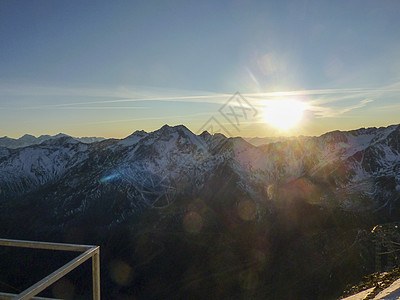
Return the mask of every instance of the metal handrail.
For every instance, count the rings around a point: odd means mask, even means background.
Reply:
[[[9,300],[15,298],[16,295],[11,293],[8,293],[0,292],[0,300]],[[39,297],[33,297],[32,300],[63,300],[61,299],[55,298]]]
[[[84,262],[91,258],[92,258],[92,274],[93,296],[93,300],[100,300],[100,247],[98,246],[68,244],[54,243],[30,241],[5,239],[0,239],[0,246],[18,247],[62,251],[70,251],[83,252],[83,253],[41,280],[19,294],[14,296],[13,300],[28,300],[37,295],[42,291],[61,278]]]

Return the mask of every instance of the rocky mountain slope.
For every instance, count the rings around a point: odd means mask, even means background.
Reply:
[[[1,236],[101,244],[106,251],[103,257],[105,285],[109,297],[132,296],[143,298],[186,298],[191,295],[204,295],[197,289],[200,285],[217,297],[277,299],[279,290],[289,297],[294,293],[305,299],[330,298],[347,283],[370,270],[370,248],[364,246],[362,236],[373,224],[398,219],[400,187],[400,125],[343,132],[335,131],[317,137],[292,139],[255,147],[241,138],[228,138],[220,134],[211,135],[206,132],[196,135],[182,125],[173,127],[166,125],[154,132],[137,131],[122,140],[111,139],[87,144],[67,136],[62,136],[22,148],[0,147],[0,232]],[[121,282],[113,276],[115,261],[126,265],[130,275]],[[151,289],[151,282],[157,278],[161,281],[158,290]],[[16,225],[22,218],[25,224],[22,228]]]
[[[285,184],[303,185],[304,192],[309,193],[310,200],[324,206],[339,205],[346,210],[375,209],[385,206],[392,207],[400,190],[400,126],[396,125],[385,128],[373,128],[356,130],[348,132],[331,132],[319,137],[292,140],[256,147],[239,138],[227,138],[221,134],[210,135],[206,132],[198,136],[183,126],[170,127],[166,125],[157,131],[149,133],[138,131],[122,140],[107,140],[90,144],[82,143],[68,136],[62,136],[48,140],[37,145],[15,149],[0,147],[0,194],[2,199],[25,195],[56,183],[67,186],[72,194],[80,186],[91,187],[94,193],[89,193],[88,198],[98,193],[99,188],[113,182],[122,187],[128,185],[132,192],[128,198],[151,207],[155,205],[150,198],[139,192],[143,189],[168,188],[173,189],[175,193],[189,189],[193,191],[200,190],[215,171],[223,166],[238,177],[237,183],[242,191],[258,202],[274,199],[274,190]],[[321,191],[317,196],[311,193]]]

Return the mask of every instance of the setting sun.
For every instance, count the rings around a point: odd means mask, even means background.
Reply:
[[[280,129],[286,130],[292,127],[298,123],[302,119],[303,113],[306,108],[305,104],[299,101],[295,100],[272,100],[265,103],[264,114],[264,121],[269,124]]]

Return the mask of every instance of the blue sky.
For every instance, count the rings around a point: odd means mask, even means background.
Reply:
[[[36,135],[63,132],[77,136],[123,137],[138,129],[154,130],[166,123],[171,125],[184,124],[196,133],[213,116],[232,135],[255,136],[290,135],[297,134],[318,135],[330,130],[387,125],[400,122],[400,1],[132,1],[55,1],[51,0],[17,1],[3,0],[0,4],[0,135],[17,137],[27,133]],[[289,132],[283,132],[264,123],[262,113],[265,101],[289,98],[307,102],[308,108],[301,123]],[[221,116],[220,107],[238,90],[257,111],[257,117],[243,119],[239,128],[232,127],[229,121]]]

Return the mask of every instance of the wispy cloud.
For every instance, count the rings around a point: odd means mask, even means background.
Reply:
[[[308,108],[307,110],[313,113],[316,118],[329,118],[341,116],[351,111],[365,107],[370,103],[377,99],[381,99],[385,100],[387,98],[400,95],[400,81],[389,85],[377,88],[363,88],[341,89],[330,89],[306,90],[283,92],[249,94],[245,94],[246,97],[256,99],[260,99],[260,97],[265,97],[264,102],[270,101],[277,101],[274,99],[289,97],[299,97],[300,100],[305,102]],[[374,109],[379,109],[380,105],[375,104]],[[382,103],[386,103],[386,101],[382,101]]]
[[[199,91],[191,91],[162,88],[144,87],[127,87],[103,88],[70,88],[56,87],[34,86],[16,86],[0,85],[0,101],[7,101],[11,95],[15,99],[31,99],[32,103],[39,103],[35,105],[20,107],[24,109],[49,109],[59,107],[94,105],[98,106],[110,104],[127,103],[131,103],[145,101],[166,101],[223,104],[231,94],[218,93]],[[52,98],[51,102],[47,100],[43,100],[41,97]],[[67,97],[68,101],[64,101]]]
[[[355,109],[361,108],[367,105],[367,103],[373,102],[375,100],[369,99],[364,99],[357,104],[352,106],[346,107],[340,110],[339,109],[339,114],[342,114],[351,111]]]
[[[138,121],[157,120],[163,120],[177,118],[191,117],[204,115],[208,116],[210,114],[208,113],[192,113],[194,114],[176,115],[169,116],[149,117],[133,118],[127,119],[123,119],[109,120],[92,122],[88,122],[82,123],[83,125],[88,124],[86,125],[101,124],[122,123],[127,122]]]
[[[313,112],[314,112],[315,116],[319,118],[322,118],[337,117],[353,110],[358,109],[364,107],[369,103],[374,101],[371,99],[365,99],[360,101],[356,104],[348,106],[337,108],[328,107],[320,106],[309,106],[309,110]]]
[[[376,88],[356,88],[334,89],[326,89],[304,90],[277,92],[255,93],[244,93],[243,96],[260,98],[261,97],[274,97],[301,96],[329,96],[327,97],[319,97],[311,98],[309,101],[310,104],[323,104],[358,98],[365,98],[369,96],[375,96],[388,93],[400,93],[400,81],[395,83],[387,86]]]
[[[47,105],[37,106],[37,108],[45,108],[62,107],[66,107],[80,105],[86,105],[90,104],[92,105],[96,104],[100,105],[105,104],[130,103],[131,102],[154,101],[174,101],[178,102],[211,103],[224,103],[229,95],[228,94],[224,95],[215,95],[193,96],[187,96],[165,97],[154,97],[140,98],[124,99],[120,99],[97,101],[89,101],[73,103],[69,103],[51,104]],[[214,101],[204,101],[204,99],[210,99]]]
[[[25,109],[36,110],[49,109],[64,110],[68,109],[75,110],[123,110],[129,109],[133,110],[140,109],[150,109],[150,107],[138,106],[34,106],[30,107],[21,107],[17,109]]]
[[[23,97],[40,96],[55,96],[70,97],[71,101],[65,102],[65,98],[60,98],[61,103],[46,103],[35,105],[13,106],[19,109],[60,109],[83,110],[96,110],[145,109],[150,108],[142,102],[161,101],[191,103],[198,103],[223,104],[233,95],[229,93],[218,93],[168,89],[148,87],[127,87],[105,88],[73,88],[30,86],[10,86],[0,85],[0,101],[10,95]],[[389,85],[376,88],[358,88],[302,90],[275,92],[247,93],[241,94],[255,106],[260,106],[266,101],[289,97],[298,97],[308,105],[309,110],[313,112],[315,116],[320,118],[335,117],[363,107],[379,97],[400,93],[400,81]],[[140,102],[140,106],[134,106],[135,102]],[[331,104],[341,102],[340,106]],[[81,99],[91,99],[86,101]],[[122,106],[118,104],[126,104]]]
[[[99,88],[101,87],[91,88],[69,87],[39,86],[31,85],[10,85],[0,84],[0,96],[28,96],[32,97],[37,96],[77,97],[100,98],[112,98],[111,102],[127,100],[127,101],[154,100],[161,100],[201,98],[219,96],[224,94],[200,91],[171,89],[167,88],[163,88],[140,86],[133,86],[129,87],[123,86],[119,87]],[[106,99],[104,103],[108,102]],[[103,103],[103,101],[99,101],[98,102]]]

